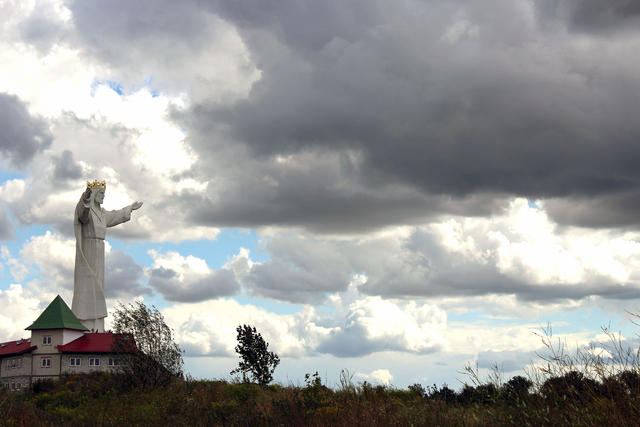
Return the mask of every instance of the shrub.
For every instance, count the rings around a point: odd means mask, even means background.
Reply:
[[[504,397],[507,402],[512,403],[525,400],[529,395],[529,391],[533,385],[532,381],[524,377],[520,376],[513,376],[503,387],[503,391]]]

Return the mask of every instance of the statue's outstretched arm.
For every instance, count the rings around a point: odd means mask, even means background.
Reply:
[[[143,202],[136,202],[131,205],[125,207],[121,209],[113,211],[105,211],[106,217],[106,226],[110,227],[129,221],[131,216],[131,211],[138,209],[142,206]]]

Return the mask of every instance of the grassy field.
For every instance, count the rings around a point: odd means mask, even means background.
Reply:
[[[0,393],[0,417],[3,425],[216,425],[224,426],[289,425],[383,426],[402,425],[637,425],[640,418],[640,374],[627,370],[601,381],[588,378],[578,371],[571,371],[559,377],[551,377],[538,386],[525,377],[515,377],[500,386],[491,383],[469,386],[455,392],[446,386],[425,388],[417,384],[403,390],[365,383],[353,384],[347,378],[337,390],[325,387],[317,375],[309,375],[303,387],[272,385],[264,387],[249,383],[231,383],[224,381],[177,380],[166,386],[151,388],[132,387],[130,381],[117,375],[97,374],[67,377],[57,383],[41,382],[25,393]]]
[[[305,375],[303,386],[260,385],[248,383],[168,377],[167,381],[151,385],[143,369],[126,375],[102,373],[65,377],[58,382],[47,381],[37,382],[26,392],[16,393],[0,390],[0,425],[89,425],[112,426],[127,425],[218,426],[296,426],[301,425],[334,426],[533,425],[596,425],[637,426],[640,422],[640,350],[626,346],[622,337],[604,330],[610,339],[605,352],[601,347],[581,348],[569,353],[565,343],[552,339],[550,327],[541,337],[547,351],[540,353],[540,360],[527,376],[517,376],[503,381],[497,370],[486,379],[480,379],[476,368],[466,367],[468,383],[458,390],[443,386],[414,384],[405,389],[353,382],[350,374],[343,370],[337,388],[327,388],[317,373]]]

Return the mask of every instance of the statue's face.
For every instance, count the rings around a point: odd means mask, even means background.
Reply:
[[[104,200],[105,193],[105,189],[98,189],[94,197],[94,199],[97,203],[102,204]]]

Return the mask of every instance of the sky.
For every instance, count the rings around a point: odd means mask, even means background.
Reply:
[[[107,180],[105,209],[118,209],[137,200],[145,202],[128,223],[108,230],[105,281],[108,308],[141,300],[160,309],[184,351],[185,370],[195,378],[227,378],[237,364],[235,327],[253,324],[283,361],[274,373],[277,383],[301,385],[306,373],[318,372],[326,384],[337,385],[343,368],[356,380],[402,387],[415,383],[460,386],[465,365],[477,366],[483,374],[496,364],[507,378],[535,366],[543,346],[538,333],[548,325],[568,346],[600,346],[606,325],[630,345],[638,344],[631,314],[640,311],[640,75],[640,5],[626,0],[326,0],[184,0],[180,1],[0,0],[0,307],[0,335],[3,341],[27,336],[25,329],[58,294],[71,305],[74,261],[73,212],[88,179]]]

